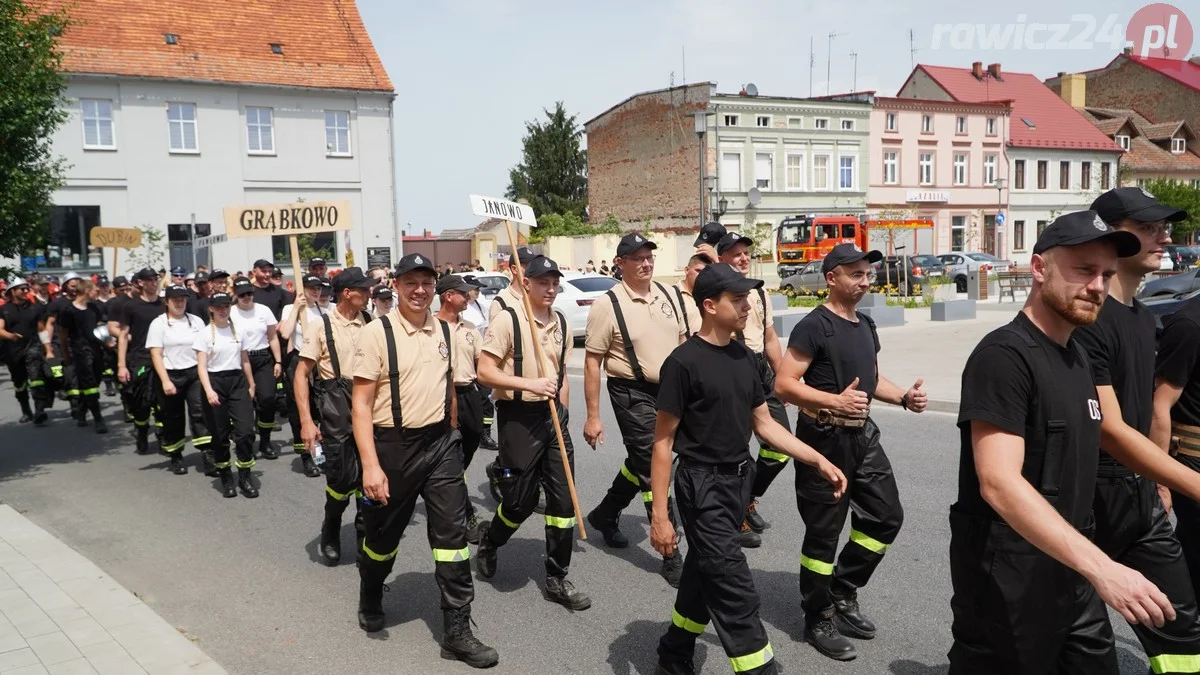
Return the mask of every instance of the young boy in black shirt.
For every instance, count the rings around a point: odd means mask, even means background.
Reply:
[[[660,641],[657,675],[693,674],[692,658],[696,639],[711,617],[735,672],[757,674],[778,673],[764,628],[758,616],[758,599],[751,574],[739,541],[741,522],[749,500],[755,465],[747,447],[752,431],[773,447],[817,469],[840,497],[847,485],[843,473],[771,418],[754,354],[730,336],[745,327],[750,308],[748,294],[763,282],[744,277],[729,264],[714,264],[699,273],[693,287],[693,296],[702,314],[701,330],[675,349],[662,365],[651,471],[651,489],[661,494],[668,493],[673,451],[681,457],[675,485],[678,512],[690,544],[672,614],[672,624]],[[652,508],[651,545],[664,556],[673,554],[677,538],[664,500],[656,500]]]

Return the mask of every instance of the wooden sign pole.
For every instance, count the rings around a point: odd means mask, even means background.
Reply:
[[[509,267],[513,273],[513,283],[521,285],[523,306],[531,332],[539,378],[545,377],[544,355],[541,340],[537,330],[528,292],[523,289],[524,276],[519,260],[517,240],[510,220],[504,220],[513,252]],[[581,540],[587,540],[587,533],[578,498],[570,462],[566,447],[556,403],[557,394],[555,400],[547,401],[563,465],[576,520]],[[563,335],[564,341],[568,337]]]
[[[293,274],[294,292],[297,297],[302,297],[303,292],[302,277],[300,266],[300,260],[297,235],[290,235],[288,237]]]
[[[113,274],[111,278],[114,279],[118,276],[118,260],[119,248],[113,248]]]

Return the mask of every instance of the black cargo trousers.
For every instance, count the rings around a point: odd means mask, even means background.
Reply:
[[[758,615],[759,600],[748,563],[740,543],[740,530],[754,477],[755,463],[750,459],[738,464],[706,464],[682,458],[675,473],[675,491],[678,510],[689,545],[672,614],[672,623],[658,644],[660,662],[690,663],[697,639],[711,619],[734,672],[761,675],[778,673],[778,668],[765,629]]]
[[[757,467],[754,483],[751,490],[751,499],[757,499],[763,496],[773,482],[782,472],[791,457],[772,448],[759,437],[760,445],[757,460]],[[791,430],[791,426],[784,403],[775,394],[775,374],[764,354],[756,352],[757,363],[766,398],[766,403],[771,416],[774,420],[786,429]]]
[[[832,607],[834,597],[848,597],[865,585],[897,536],[904,520],[892,467],[880,443],[880,430],[868,416],[861,427],[840,426],[815,421],[802,410],[798,419],[797,437],[812,447],[844,473],[848,482],[847,491],[839,498],[834,497],[834,487],[812,466],[797,463],[795,488],[798,508],[805,526],[801,555],[800,586],[805,617],[813,617]],[[838,557],[836,547],[849,510],[852,510],[850,539]]]
[[[321,444],[326,460],[323,468],[326,480],[325,514],[327,518],[340,520],[352,497],[356,498],[356,514],[354,523],[357,539],[361,546],[364,529],[361,484],[362,473],[361,464],[353,434],[351,412],[352,382],[344,378],[327,380],[315,377],[313,387],[314,409],[318,414],[322,439]]]

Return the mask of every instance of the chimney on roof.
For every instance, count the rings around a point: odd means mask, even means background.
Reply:
[[[999,63],[988,64],[988,72],[994,80],[1002,80],[1001,64]]]
[[[1077,74],[1066,74],[1061,76],[1060,91],[1061,98],[1070,105],[1075,108],[1081,108],[1086,106],[1086,75],[1075,73]]]
[[[978,61],[972,63],[972,73],[974,77],[978,80],[982,80],[983,76],[983,63]]]

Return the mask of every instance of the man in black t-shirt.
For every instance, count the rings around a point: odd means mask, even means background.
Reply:
[[[38,424],[44,423],[47,416],[44,410],[52,401],[43,376],[44,350],[38,333],[44,329],[46,307],[29,299],[29,285],[24,279],[14,278],[5,292],[7,303],[0,308],[0,355],[9,371],[16,397],[22,410],[21,424],[33,421]],[[31,394],[37,410],[30,408]]]
[[[1103,603],[1117,609],[1128,621],[1160,626],[1176,617],[1169,599],[1140,573],[1114,561],[1090,541],[1103,413],[1085,351],[1073,334],[1077,327],[1093,324],[1101,310],[1119,257],[1135,256],[1141,247],[1137,235],[1111,229],[1093,210],[1060,216],[1037,238],[1031,262],[1033,285],[1024,307],[1013,322],[986,335],[964,366],[959,420],[961,449],[957,501],[951,508],[950,560],[954,643],[949,653],[951,675],[991,675],[1068,673],[1117,674],[1113,632]],[[1180,672],[1170,663],[1159,663],[1154,672]]]
[[[151,412],[154,401],[153,381],[157,377],[152,366],[146,340],[151,322],[164,313],[164,304],[158,293],[158,273],[151,268],[144,268],[133,277],[138,293],[124,304],[119,322],[118,363],[118,380],[129,388],[129,410],[135,426],[136,450],[139,454],[149,454],[148,436]]]
[[[130,284],[126,276],[116,276],[113,281],[114,296],[106,303],[106,313],[105,320],[110,336],[109,344],[107,350],[113,375],[123,408],[123,418],[126,423],[132,423],[133,419],[129,411],[128,396],[128,387],[116,378],[117,364],[117,345],[120,335],[120,320],[123,315],[125,304],[129,302]]]
[[[1200,632],[1195,595],[1182,548],[1169,522],[1170,493],[1165,485],[1156,491],[1154,480],[1166,481],[1200,499],[1200,476],[1166,455],[1148,438],[1152,422],[1156,325],[1153,313],[1133,297],[1145,274],[1159,269],[1164,246],[1170,242],[1171,223],[1187,217],[1185,211],[1162,205],[1141,187],[1123,187],[1109,190],[1096,199],[1091,207],[1110,227],[1133,234],[1141,243],[1138,255],[1121,258],[1096,323],[1078,328],[1074,335],[1087,352],[1101,410],[1101,446],[1094,504],[1097,546],[1115,560],[1145,574],[1173,603],[1177,618],[1159,630],[1136,624],[1132,627],[1152,664],[1159,666],[1184,656],[1196,662],[1189,671],[1200,672]]]
[[[82,277],[74,272],[69,272],[64,276],[60,295],[50,302],[47,309],[46,330],[50,336],[51,342],[51,349],[58,348],[56,354],[60,358],[69,361],[62,352],[61,346],[58,336],[58,320],[61,314],[70,309],[75,296],[77,283]],[[80,393],[73,363],[64,362],[62,388],[59,393],[60,399],[65,397],[69,403],[72,418],[78,421],[86,414],[80,402]]]
[[[696,640],[712,618],[723,647],[736,673],[762,675],[779,672],[766,633],[758,614],[759,599],[740,542],[740,529],[757,465],[747,449],[751,432],[814,470],[836,498],[847,488],[844,474],[772,418],[755,356],[742,342],[730,339],[736,331],[744,329],[751,306],[748,294],[763,282],[746,278],[733,267],[722,263],[708,266],[696,278],[692,294],[702,314],[702,328],[668,355],[661,368],[651,472],[651,489],[658,494],[668,494],[674,452],[680,459],[675,481],[676,504],[689,543],[672,615],[672,622],[659,642],[657,675],[688,675],[695,672],[692,660]],[[652,502],[651,544],[664,556],[673,556],[678,541],[665,499]]]
[[[254,263],[252,280],[254,288],[255,303],[263,305],[271,310],[278,322],[281,318],[283,308],[288,304],[284,289],[272,282],[272,275],[275,270],[274,265],[265,259],[260,259]]]
[[[806,528],[801,550],[800,588],[805,616],[805,639],[824,655],[840,661],[856,658],[855,648],[834,622],[836,618],[847,633],[866,640],[875,637],[875,625],[860,611],[856,590],[866,585],[902,526],[903,514],[891,465],[879,441],[880,431],[869,415],[871,400],[877,399],[921,414],[928,401],[920,378],[907,391],[888,381],[878,370],[879,339],[872,320],[855,309],[874,279],[871,264],[883,258],[879,251],[863,252],[852,244],[839,244],[828,253],[822,267],[829,289],[828,301],[805,316],[793,329],[775,385],[780,398],[799,407],[796,436],[813,447],[847,475],[852,484],[845,497],[834,498],[825,482],[808,467],[797,466],[795,483],[798,507]],[[839,536],[852,509],[850,541],[837,556]]]

